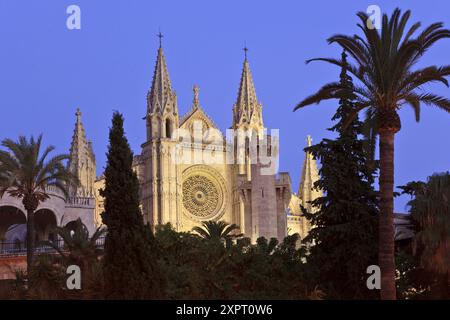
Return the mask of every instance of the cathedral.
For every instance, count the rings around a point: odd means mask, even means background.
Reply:
[[[305,237],[311,227],[301,214],[301,205],[312,211],[309,201],[321,196],[321,192],[312,188],[318,177],[316,161],[306,152],[298,192],[293,193],[289,173],[277,171],[279,154],[277,130],[269,130],[264,127],[262,104],[257,97],[247,55],[243,63],[236,102],[230,108],[232,123],[225,133],[220,130],[201,105],[198,86],[194,86],[190,110],[184,115],[179,114],[177,97],[170,80],[168,66],[161,44],[158,50],[151,86],[147,95],[147,107],[145,119],[146,139],[134,159],[133,166],[140,183],[140,203],[144,221],[152,226],[170,223],[177,231],[188,231],[208,220],[219,220],[238,225],[242,233],[253,241],[260,237],[283,239],[288,234],[299,233],[301,238]],[[52,227],[69,225],[79,217],[92,233],[102,223],[100,215],[103,210],[103,200],[98,191],[105,185],[103,176],[96,177],[96,163],[91,141],[87,140],[80,113],[77,109],[75,126],[70,151],[69,169],[80,179],[80,185],[70,187],[70,198],[65,198],[56,190],[49,190],[51,197],[38,208],[36,217],[39,239],[51,238]],[[7,241],[24,241],[23,229],[10,227],[26,223],[26,213],[19,199],[6,196],[0,200],[0,239]],[[308,135],[307,144],[311,146],[311,139]]]

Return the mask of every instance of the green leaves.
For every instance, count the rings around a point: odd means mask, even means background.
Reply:
[[[446,275],[450,270],[450,250],[448,249],[450,246],[450,172],[439,174],[435,174],[429,177],[427,182],[413,182],[402,188],[405,193],[413,194],[414,198],[408,203],[413,221],[417,226],[417,232],[414,238],[416,252],[420,257],[421,264],[427,269]]]
[[[42,134],[36,140],[33,136],[28,140],[25,136],[20,136],[17,141],[6,139],[2,141],[2,145],[7,150],[0,150],[0,197],[6,192],[15,197],[23,198],[28,195],[36,197],[40,202],[45,201],[48,197],[46,190],[47,186],[54,186],[67,196],[67,185],[70,183],[77,183],[77,178],[69,172],[64,163],[70,157],[65,154],[57,155],[49,158],[51,152],[54,151],[54,146],[49,146],[41,153]]]
[[[275,239],[258,238],[256,244],[251,244],[249,238],[242,238],[228,247],[213,239],[204,239],[192,233],[177,232],[168,225],[159,225],[155,235],[156,241],[160,249],[159,260],[161,268],[167,274],[167,296],[172,299],[306,299],[308,294],[302,270],[303,266],[301,259],[302,251],[296,247],[298,236],[291,236],[286,238],[280,243]]]
[[[385,13],[383,17],[381,31],[368,27],[366,23],[369,15],[361,12],[357,14],[361,22],[358,26],[363,31],[363,36],[357,35],[350,36],[339,34],[333,36],[328,39],[328,43],[337,43],[348,53],[353,62],[347,64],[347,69],[355,78],[357,82],[352,93],[357,97],[354,112],[358,112],[363,109],[369,109],[390,108],[395,110],[406,104],[414,109],[416,120],[419,121],[421,104],[436,106],[445,111],[449,112],[449,102],[446,98],[437,96],[431,93],[418,92],[426,84],[437,82],[449,85],[446,77],[450,76],[450,70],[448,66],[439,67],[431,66],[416,70],[412,69],[432,45],[445,38],[450,38],[450,30],[444,29],[442,23],[433,23],[415,37],[414,36],[420,27],[420,22],[415,23],[407,30],[407,25],[412,12],[406,11],[403,15],[399,9],[395,9],[390,18]],[[329,90],[335,84],[331,83],[323,87],[314,94],[304,99],[296,106],[295,110],[308,105],[319,103],[324,100],[333,99],[340,99],[340,90]],[[345,62],[331,58],[315,58],[307,61],[322,61],[344,68]],[[383,127],[384,123],[376,123],[377,128]],[[381,118],[375,117],[376,122],[384,122]],[[376,115],[378,112],[370,112]]]
[[[212,240],[227,241],[232,239],[236,239],[242,237],[242,234],[237,234],[234,232],[239,230],[239,227],[235,224],[230,225],[223,221],[215,221],[209,220],[211,221],[206,221],[202,223],[202,227],[194,227],[193,230],[197,235],[206,240]]]
[[[105,210],[102,215],[103,221],[108,230],[105,242],[105,252],[103,269],[105,278],[105,294],[107,298],[118,299],[153,299],[163,297],[164,278],[158,266],[154,240],[149,225],[145,226],[139,204],[139,188],[137,176],[132,168],[133,155],[123,130],[123,116],[115,111],[113,116],[112,125],[109,135],[109,144],[107,158],[107,165],[105,169],[105,188],[100,192],[104,199],[104,206]]]
[[[343,65],[340,76],[339,106],[333,118],[335,125],[329,130],[336,132],[338,136],[335,140],[325,139],[307,149],[322,165],[319,171],[320,177],[314,187],[323,190],[325,196],[315,199],[312,203],[317,212],[308,212],[303,208],[303,213],[313,227],[309,234],[302,242],[307,246],[309,253],[306,257],[307,262],[305,268],[310,270],[309,286],[319,285],[324,290],[328,297],[337,299],[374,298],[374,294],[366,288],[364,278],[367,266],[376,264],[377,248],[377,222],[378,206],[377,195],[372,185],[374,180],[374,173],[376,168],[371,157],[372,153],[365,146],[371,142],[359,139],[364,131],[365,127],[354,111],[357,104],[352,78],[347,75],[346,56],[343,52],[341,61]]]

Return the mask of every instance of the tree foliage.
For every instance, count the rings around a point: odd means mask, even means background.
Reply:
[[[104,198],[104,212],[101,217],[108,230],[105,242],[104,271],[106,297],[113,299],[149,299],[162,297],[163,280],[156,261],[153,236],[150,227],[144,225],[143,218],[139,205],[139,186],[136,174],[132,168],[133,155],[124,133],[122,115],[116,112],[113,116],[109,137],[109,146],[107,156],[107,164],[105,170],[105,186],[101,193]]]
[[[228,224],[223,221],[216,221],[210,220],[212,221],[207,221],[203,222],[201,227],[194,227],[193,230],[194,233],[203,239],[212,241],[225,242],[226,246],[230,246],[233,239],[237,239],[243,236],[242,234],[238,234],[239,228],[236,224]]]
[[[322,298],[321,292],[307,287],[302,276],[304,266],[301,260],[301,250],[296,248],[297,236],[287,237],[281,244],[275,239],[259,238],[256,244],[251,244],[249,238],[241,238],[231,245],[227,246],[216,239],[203,239],[191,233],[175,232],[170,225],[162,225],[157,227],[155,235],[161,254],[159,261],[162,269],[166,272],[168,282],[167,295],[170,299],[295,299]]]
[[[311,244],[307,258],[307,264],[313,273],[312,281],[320,284],[325,291],[330,297],[339,299],[360,298],[369,298],[375,296],[366,287],[366,270],[369,265],[376,264],[377,242],[377,196],[372,185],[374,181],[374,169],[364,147],[365,140],[358,137],[362,132],[362,124],[357,117],[348,125],[344,124],[354,107],[354,96],[351,89],[353,85],[351,77],[347,73],[347,64],[343,65],[340,77],[340,86],[347,89],[341,91],[339,106],[332,120],[336,121],[335,125],[328,130],[339,134],[335,140],[325,139],[318,144],[305,149],[321,162],[320,179],[316,182],[314,187],[324,191],[324,196],[316,199],[312,203],[317,212],[311,213],[304,211],[306,217],[314,227],[303,242],[307,244]],[[342,61],[346,62],[346,54],[342,53]]]
[[[406,297],[417,298],[425,298],[446,299],[450,298],[450,173],[446,172],[428,177],[427,182],[414,181],[400,187],[404,194],[410,194],[412,198],[408,203],[415,235],[412,240],[409,252],[402,250],[398,252],[397,258],[410,264],[400,266],[400,294]]]
[[[349,53],[354,63],[348,64],[348,70],[358,82],[350,89],[355,98],[353,110],[347,120],[347,124],[364,109],[366,113],[366,133],[374,147],[377,134],[379,138],[380,165],[380,176],[379,180],[380,190],[379,240],[379,265],[381,269],[381,299],[396,299],[395,278],[393,210],[394,184],[394,153],[395,135],[401,128],[401,121],[397,110],[404,106],[411,106],[419,122],[421,105],[433,106],[450,113],[450,99],[424,90],[425,85],[438,81],[449,87],[447,78],[450,74],[450,66],[435,66],[417,67],[418,63],[429,49],[440,40],[450,37],[450,30],[444,28],[442,23],[434,23],[417,33],[421,25],[418,21],[407,28],[411,12],[407,10],[403,15],[398,7],[393,12],[390,18],[384,13],[380,30],[374,28],[367,13],[361,12],[357,14],[360,20],[358,26],[364,34],[350,36],[338,34],[328,38],[328,43],[336,43]],[[337,81],[325,85],[315,93],[301,101],[295,108],[297,109],[329,99],[340,99],[342,90],[350,90]],[[316,58],[308,61],[323,61],[343,68],[348,62],[332,58]]]
[[[64,161],[69,160],[69,155],[63,154],[56,155],[49,159],[49,155],[55,149],[52,145],[41,151],[42,141],[42,134],[36,139],[32,136],[29,140],[24,136],[20,136],[17,142],[10,139],[3,140],[1,144],[7,150],[0,150],[0,198],[6,193],[13,197],[20,198],[27,212],[27,266],[31,267],[33,260],[35,237],[34,214],[39,204],[50,198],[48,191],[48,187],[53,187],[59,190],[67,197],[68,195],[68,184],[78,184],[78,178],[72,174],[64,164]]]

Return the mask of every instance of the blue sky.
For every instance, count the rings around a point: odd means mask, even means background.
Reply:
[[[450,3],[446,1],[365,1],[361,0],[335,1],[239,1],[235,0],[217,1],[71,0],[24,1],[20,0],[0,0],[0,138],[44,133],[45,143],[55,145],[59,152],[68,152],[73,131],[76,106],[81,108],[88,138],[92,140],[100,174],[105,163],[108,131],[112,110],[118,110],[124,114],[127,136],[135,153],[140,153],[140,145],[145,139],[145,128],[146,94],[150,86],[158,43],[156,35],[160,27],[165,36],[163,44],[173,86],[177,92],[180,114],[185,113],[191,106],[193,84],[200,85],[200,103],[223,131],[231,125],[232,107],[236,99],[243,58],[244,42],[249,48],[249,58],[258,97],[263,105],[264,121],[267,128],[280,128],[281,149],[280,170],[290,172],[295,191],[298,184],[306,135],[311,134],[315,142],[331,135],[325,129],[331,126],[331,118],[336,108],[336,102],[328,102],[292,113],[295,104],[325,83],[336,79],[340,71],[332,66],[320,63],[305,65],[305,59],[316,57],[339,57],[339,47],[326,44],[326,38],[336,33],[353,34],[358,32],[356,12],[365,11],[368,5],[375,4],[389,14],[396,6],[412,10],[412,21],[420,21],[425,25],[441,20],[450,28]],[[402,131],[397,135],[395,155],[396,186],[412,180],[425,179],[429,174],[448,170],[450,162],[450,114],[424,106],[421,122],[417,124],[411,109],[402,109]],[[423,64],[450,65],[450,40],[444,40],[430,51]],[[73,3],[81,7],[81,30],[67,30],[66,25],[66,8]],[[439,94],[450,96],[450,89],[437,85],[428,88]],[[396,211],[405,211],[406,196],[396,200]]]

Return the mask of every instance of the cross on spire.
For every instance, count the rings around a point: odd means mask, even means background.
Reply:
[[[249,49],[247,48],[246,44],[244,44],[244,48],[243,49],[245,57],[245,60],[247,60],[247,53]]]
[[[159,34],[158,32],[157,36],[159,39],[159,45],[161,49],[162,46],[162,39],[164,36],[159,29]]]

